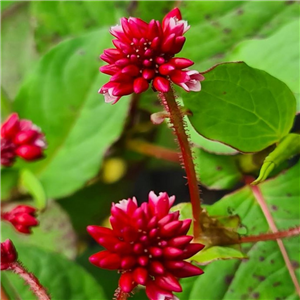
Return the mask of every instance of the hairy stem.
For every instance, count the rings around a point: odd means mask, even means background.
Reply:
[[[178,153],[175,151],[162,147],[140,140],[135,139],[137,140],[129,140],[127,143],[127,147],[132,150],[139,153],[143,154],[160,159],[173,162],[179,162]]]
[[[174,93],[172,89],[167,93],[160,93],[159,96],[165,108],[170,115],[170,121],[173,126],[174,132],[177,138],[180,147],[183,164],[187,175],[190,197],[192,207],[193,217],[193,231],[195,239],[199,238],[201,233],[200,221],[201,205],[200,192],[196,175],[195,168],[192,157],[192,153],[189,142],[188,137],[185,130],[184,124],[183,115],[175,99]]]
[[[49,300],[51,299],[46,290],[40,283],[38,279],[31,273],[27,272],[27,271],[19,262],[15,262],[10,264],[10,270],[20,276],[30,288],[37,298],[37,299],[42,300]]]

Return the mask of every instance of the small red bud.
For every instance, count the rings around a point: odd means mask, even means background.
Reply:
[[[17,256],[18,256],[15,248],[11,240],[7,239],[5,242],[1,243],[1,270],[5,270],[9,269],[11,264],[17,260]]]

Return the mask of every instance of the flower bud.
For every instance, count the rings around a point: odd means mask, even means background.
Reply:
[[[11,264],[17,260],[17,256],[18,256],[15,248],[11,240],[7,239],[5,242],[1,243],[1,270],[5,270],[9,269]]]

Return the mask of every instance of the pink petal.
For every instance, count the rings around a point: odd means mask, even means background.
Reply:
[[[170,83],[168,79],[158,76],[159,77],[155,77],[153,81],[153,85],[155,89],[161,92],[165,93],[169,91],[170,89]]]

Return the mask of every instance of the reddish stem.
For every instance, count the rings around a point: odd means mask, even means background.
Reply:
[[[179,158],[178,157],[179,153],[169,149],[151,144],[141,140],[131,140],[127,142],[127,146],[128,148],[137,152],[143,154],[160,159],[161,159],[173,162],[179,162]]]
[[[177,138],[180,147],[182,158],[183,164],[185,168],[187,176],[188,183],[193,215],[193,231],[195,239],[199,238],[201,233],[200,221],[201,205],[200,192],[196,175],[195,168],[192,157],[192,153],[189,142],[188,137],[186,133],[184,124],[183,115],[175,99],[174,95],[173,90],[168,91],[170,92],[164,94],[160,93],[159,96],[163,104],[170,115],[170,120],[173,126],[174,132]]]
[[[240,239],[226,244],[227,245],[239,244],[246,243],[253,243],[262,241],[275,240],[300,235],[300,226],[293,228],[287,230],[274,232],[272,233],[265,233],[257,235],[253,235],[242,237]],[[226,245],[224,244],[222,244],[222,245]]]
[[[258,186],[250,186],[251,189],[264,214],[271,230],[272,232],[277,234],[279,233],[275,223],[271,214],[269,210],[261,192]],[[288,254],[282,241],[283,240],[277,239],[277,242],[282,255],[285,262],[291,278],[296,290],[297,293],[300,297],[300,287],[296,276],[291,262],[288,256]]]
[[[27,271],[19,262],[15,262],[10,264],[10,269],[8,269],[20,276],[30,288],[35,295],[36,295],[37,299],[42,300],[49,300],[51,299],[46,290],[40,283],[38,279],[31,273],[27,272]]]

